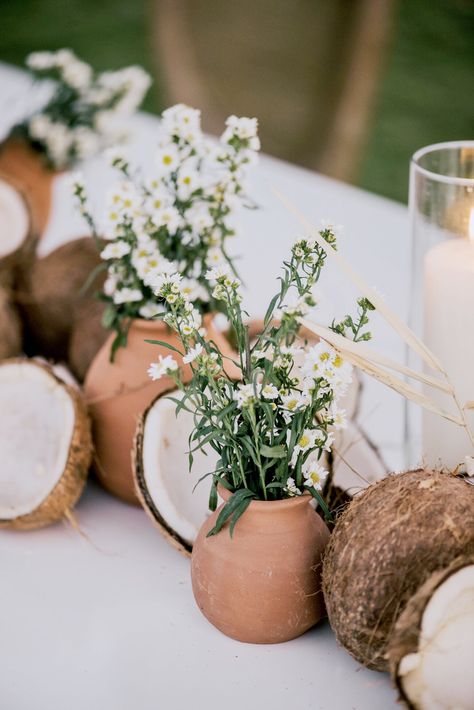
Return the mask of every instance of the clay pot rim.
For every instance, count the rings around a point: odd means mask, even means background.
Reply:
[[[312,498],[311,494],[307,490],[301,495],[279,500],[268,501],[262,500],[252,500],[248,508],[256,511],[271,514],[308,504]],[[233,493],[220,484],[218,484],[217,488],[219,496],[226,502],[229,500]]]

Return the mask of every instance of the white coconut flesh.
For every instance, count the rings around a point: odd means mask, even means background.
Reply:
[[[13,363],[0,366],[0,454],[2,462],[0,469],[0,520],[11,520],[34,511],[47,497],[55,487],[65,470],[75,426],[75,415],[74,404],[65,387],[43,368],[27,363]]]
[[[423,710],[473,710],[474,701],[474,565],[469,565],[454,573],[436,589],[426,606],[422,618],[418,651],[407,655],[401,659],[398,670],[405,694],[414,706]]]
[[[18,249],[24,242],[29,232],[30,222],[28,211],[24,201],[19,192],[10,184],[0,179],[0,258],[9,255]]]
[[[200,450],[193,453],[194,461],[189,472],[188,439],[194,425],[192,415],[182,409],[176,417],[176,404],[165,396],[158,398],[149,410],[144,421],[142,455],[143,478],[148,493],[156,509],[168,527],[180,538],[192,546],[200,527],[210,513],[208,505],[211,476],[195,486],[204,474],[215,471],[218,456],[208,445],[206,448],[207,456]],[[172,397],[181,398],[181,393],[173,392]]]

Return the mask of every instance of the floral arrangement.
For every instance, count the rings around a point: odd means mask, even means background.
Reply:
[[[344,360],[336,349],[323,340],[310,346],[300,335],[301,321],[316,304],[314,291],[326,259],[326,251],[314,240],[305,238],[297,241],[292,248],[290,260],[285,262],[280,290],[271,301],[265,316],[263,331],[252,346],[244,323],[239,282],[227,266],[214,267],[205,274],[212,287],[212,297],[223,304],[236,336],[241,381],[235,381],[226,374],[226,360],[214,343],[205,340],[201,332],[193,326],[192,307],[181,274],[163,276],[157,295],[170,306],[163,320],[179,334],[183,349],[179,356],[192,367],[192,380],[185,387],[175,353],[160,357],[148,370],[153,380],[169,375],[183,392],[182,400],[175,399],[178,413],[182,408],[194,414],[195,427],[190,437],[190,466],[193,460],[193,451],[210,445],[219,455],[218,465],[212,476],[210,507],[213,511],[217,503],[217,484],[235,493],[224,506],[210,534],[216,534],[230,517],[231,535],[235,524],[253,499],[272,500],[301,495],[307,490],[318,501],[327,517],[331,515],[321,495],[327,472],[323,464],[324,454],[330,450],[334,437],[332,430],[345,427],[345,412],[338,405],[352,378],[352,366]],[[373,306],[366,298],[360,298],[356,317],[347,316],[340,322],[332,322],[330,331],[357,341],[368,340],[371,334],[364,329]],[[319,234],[329,246],[336,248],[336,237],[334,227],[327,226]]]
[[[203,136],[200,124],[200,111],[183,105],[178,105],[163,111],[153,178],[143,179],[137,175],[123,156],[112,156],[112,164],[121,175],[118,183],[109,193],[105,218],[98,227],[88,206],[84,184],[77,180],[74,189],[81,211],[95,235],[102,234],[103,245],[101,256],[108,271],[102,296],[107,303],[104,324],[118,333],[113,349],[125,344],[129,325],[134,318],[150,319],[173,305],[173,297],[157,298],[162,282],[175,273],[181,273],[178,291],[186,294],[189,306],[187,317],[193,330],[200,326],[202,313],[223,310],[205,276],[207,269],[225,264],[234,269],[226,247],[227,238],[235,233],[233,218],[237,207],[242,204],[249,206],[246,187],[247,170],[255,164],[260,144],[257,134],[257,119],[229,117],[218,145]]]
[[[123,120],[138,108],[151,83],[149,75],[139,66],[131,66],[120,70],[95,73],[91,66],[78,58],[70,49],[63,49],[53,52],[34,52],[27,57],[26,64],[37,80],[49,79],[54,81],[54,90],[47,104],[12,130],[12,135],[22,135],[42,155],[51,168],[60,170],[70,168],[77,162],[93,155],[103,148],[116,144],[124,137]]]

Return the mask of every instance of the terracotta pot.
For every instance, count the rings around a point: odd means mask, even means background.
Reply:
[[[148,379],[147,370],[151,362],[156,361],[159,355],[174,355],[169,349],[146,343],[144,339],[154,339],[164,341],[180,349],[181,344],[177,335],[161,322],[136,319],[128,332],[127,346],[118,349],[113,363],[110,362],[110,353],[115,334],[111,334],[93,360],[86,376],[84,387],[86,399],[92,416],[95,451],[95,470],[102,485],[113,494],[129,503],[140,505],[135,491],[131,457],[134,437],[139,417],[155,397],[169,390],[173,383],[167,376],[155,382]],[[212,323],[207,318],[206,325],[209,339],[214,340],[223,353],[232,355],[229,345],[223,336],[212,327]],[[190,367],[183,369],[184,380],[189,379]]]
[[[27,142],[19,138],[8,138],[0,147],[0,176],[4,179],[11,182],[20,189],[25,196],[31,209],[33,228],[35,234],[41,235],[44,231],[48,221],[51,209],[53,181],[56,173],[45,165],[43,158],[39,153],[29,146]]]
[[[325,614],[320,575],[322,553],[329,539],[329,530],[310,504],[311,496],[305,495],[280,501],[253,501],[238,521],[231,539],[228,524],[216,535],[208,538],[207,534],[214,525],[221,508],[214,512],[201,528],[192,551],[192,587],[197,604],[208,620],[226,635],[240,641],[252,643],[279,643],[298,637],[318,622]],[[226,501],[230,494],[226,491],[219,492]]]

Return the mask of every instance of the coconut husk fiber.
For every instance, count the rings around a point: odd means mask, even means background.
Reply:
[[[459,555],[474,552],[474,488],[461,478],[442,472],[419,469],[401,474],[393,474],[371,486],[352,501],[338,519],[325,554],[323,572],[323,588],[330,622],[338,640],[355,659],[372,669],[388,671],[387,645],[397,620],[409,600],[431,574],[446,566]]]

